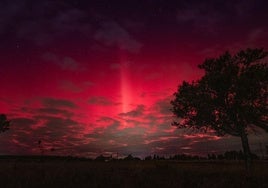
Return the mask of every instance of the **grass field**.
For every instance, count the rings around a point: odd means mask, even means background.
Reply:
[[[163,188],[174,187],[205,187],[214,188],[249,187],[268,187],[268,163],[262,162],[255,163],[251,178],[245,177],[244,162],[188,162],[166,161],[117,161],[107,162],[85,161],[45,161],[41,162],[33,161],[10,161],[2,160],[0,163],[0,188],[51,188],[56,187],[65,188],[76,187],[80,188],[117,187],[146,187],[154,188],[159,187]]]

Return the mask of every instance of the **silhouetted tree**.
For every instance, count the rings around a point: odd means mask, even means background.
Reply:
[[[43,155],[44,155],[44,148],[42,142],[42,140],[38,140],[38,147],[40,151],[40,154]]]
[[[123,159],[125,160],[133,160],[134,158],[130,153],[128,156]]]
[[[245,159],[244,154],[241,150],[240,150],[238,154],[238,159],[241,160]]]
[[[219,160],[223,160],[224,159],[224,155],[220,154],[218,155],[217,156],[218,161]]]
[[[141,159],[137,157],[133,157],[130,153],[128,156],[123,159],[123,160],[130,161],[134,161],[132,160],[138,161],[136,160],[141,160]]]
[[[105,157],[102,155],[98,156],[97,156],[95,160],[98,161],[102,161],[103,163],[106,159],[107,161],[107,157]]]
[[[169,159],[172,160],[195,160],[206,159],[204,157],[196,156],[198,155],[191,156],[193,155],[180,154],[176,154],[178,155],[170,156]],[[164,160],[166,159],[164,158],[160,158]]]
[[[208,159],[211,160],[216,160],[216,155],[214,154],[208,154]]]
[[[4,114],[0,114],[0,133],[3,132],[7,131],[8,129],[9,131],[10,121],[8,121],[6,115]]]
[[[206,59],[202,64],[197,67],[204,70],[205,74],[202,78],[191,83],[184,82],[179,86],[177,91],[174,95],[175,99],[171,101],[172,107],[172,112],[180,119],[172,124],[180,128],[192,128],[201,131],[206,131],[211,128],[220,136],[227,134],[240,137],[246,161],[246,166],[249,171],[251,160],[251,154],[248,139],[249,128],[258,127],[268,132],[268,110],[267,106],[268,90],[268,65],[264,58],[266,57],[268,53],[261,49],[247,49],[241,51],[234,55],[227,52],[217,58]]]
[[[152,160],[152,156],[147,156],[146,155],[145,160]]]
[[[237,160],[241,158],[238,157],[240,157],[239,154],[239,152],[235,151],[226,151],[224,154],[224,158],[228,160]],[[244,156],[242,153],[241,157],[243,157],[240,159],[245,159],[244,158]]]

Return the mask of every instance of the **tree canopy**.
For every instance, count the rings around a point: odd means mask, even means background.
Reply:
[[[6,115],[4,114],[0,114],[0,133],[3,132],[7,131],[8,129],[9,131],[10,121],[8,121]]]
[[[268,53],[262,49],[245,49],[233,55],[227,51],[217,58],[206,59],[201,65],[197,66],[205,72],[204,76],[200,79],[191,83],[187,82],[183,82],[178,88],[177,92],[174,93],[174,100],[171,101],[172,111],[178,120],[173,123],[180,128],[192,128],[205,131],[211,129],[221,136],[227,134],[241,137],[243,148],[246,155],[250,158],[250,152],[247,137],[249,130],[254,130],[258,127],[268,132],[268,68],[267,57]]]

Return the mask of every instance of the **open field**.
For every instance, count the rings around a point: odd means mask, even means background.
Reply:
[[[16,161],[0,160],[0,187],[7,188],[47,188],[60,187],[64,188],[77,187],[86,187],[90,188],[105,187],[146,187],[154,188],[159,187],[163,188],[172,187],[207,187],[211,188],[215,187],[219,188],[244,187],[268,187],[268,163],[259,161],[254,164],[253,172],[251,178],[245,177],[244,162],[188,162],[166,161],[117,161],[109,162],[83,161],[45,161],[41,162],[33,161]]]

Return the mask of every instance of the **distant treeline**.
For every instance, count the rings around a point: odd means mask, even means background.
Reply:
[[[62,156],[44,155],[0,155],[0,161],[2,160],[6,161],[7,160],[14,161],[18,161],[33,162],[52,161],[93,161],[93,159],[81,157],[67,156]]]
[[[183,160],[244,160],[245,158],[245,157],[244,153],[240,150],[241,151],[227,151],[223,154],[217,154],[211,153],[213,154],[208,154],[207,157],[200,156],[196,155],[178,154],[167,158],[158,156],[159,155],[149,156],[145,157],[145,160]],[[251,154],[252,159],[257,160],[261,159],[255,154]]]
[[[167,157],[156,155],[156,154],[151,156],[151,155],[145,157],[144,160],[244,160],[245,158],[245,156],[243,152],[241,151],[227,151],[223,154],[208,154],[206,157],[195,155],[180,154],[174,155]],[[142,160],[141,158],[137,157],[135,157],[130,154],[127,157],[118,159],[119,158],[113,158],[111,154],[111,156],[105,156],[101,155],[95,158],[96,161],[103,161],[120,160],[124,160],[128,161],[133,160]],[[251,154],[252,159],[257,160],[258,160],[261,158],[255,154]]]
[[[90,158],[81,157],[69,156],[62,156],[40,155],[24,155],[20,156],[12,155],[6,155],[0,156],[0,161],[2,160],[7,161],[5,160],[18,161],[30,161],[30,162],[34,161],[38,162],[47,161],[100,161],[104,162],[113,161],[136,161],[143,160],[147,161],[152,160],[176,160],[180,161],[199,160],[244,160],[245,156],[243,152],[241,151],[226,151],[225,153],[221,154],[208,154],[206,157],[202,156],[194,155],[180,154],[174,155],[167,157],[156,155],[156,154],[151,156],[151,155],[147,156],[143,159],[139,158],[140,157],[135,157],[130,154],[128,156],[121,158],[117,158],[119,157],[114,158],[112,155],[108,156],[100,155],[94,159]],[[255,154],[251,154],[252,159],[257,160],[261,158]],[[265,160],[268,160],[268,158],[265,158]]]

